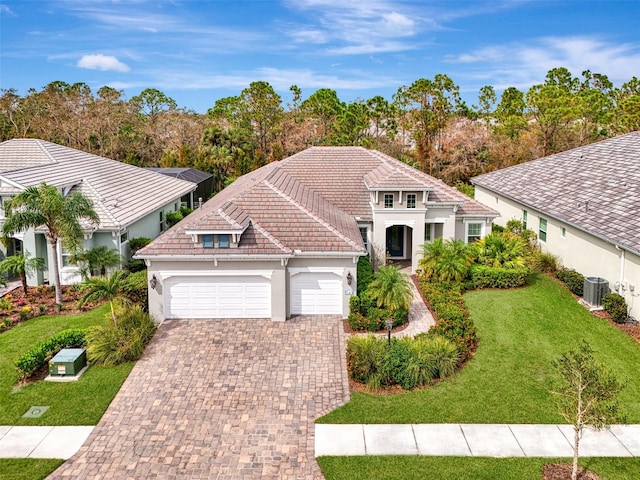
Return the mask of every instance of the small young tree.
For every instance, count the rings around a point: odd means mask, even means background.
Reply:
[[[611,423],[623,420],[619,414],[619,407],[616,397],[624,386],[613,373],[597,362],[594,358],[592,349],[586,341],[582,341],[578,348],[562,355],[553,365],[561,376],[561,380],[552,392],[555,396],[558,409],[563,418],[573,425],[574,432],[572,480],[576,480],[578,471],[579,443],[582,437],[584,425],[590,425],[599,430],[608,427]]]
[[[42,269],[45,265],[44,259],[37,257],[31,257],[27,254],[21,252],[17,254],[6,258],[0,262],[0,273],[4,273],[8,272],[20,277],[25,296],[27,293],[27,275]]]
[[[117,322],[117,317],[114,305],[114,301],[119,298],[123,298],[128,272],[121,270],[116,270],[108,277],[99,276],[88,278],[81,286],[81,290],[86,291],[78,303],[82,306],[89,302],[105,300],[109,302],[112,320],[115,325]]]

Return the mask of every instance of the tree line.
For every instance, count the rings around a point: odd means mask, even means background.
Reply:
[[[122,91],[105,86],[94,92],[84,83],[52,82],[40,90],[30,89],[23,97],[13,89],[2,90],[0,100],[0,139],[32,137],[50,141],[139,166],[192,167],[212,173],[217,191],[239,176],[272,161],[279,160],[313,145],[357,145],[381,150],[449,183],[464,182],[475,175],[590,143],[608,137],[640,129],[640,80],[635,77],[616,88],[606,75],[585,71],[577,78],[565,67],[548,71],[544,82],[524,91],[509,86],[498,96],[493,86],[485,86],[479,92],[477,105],[468,106],[461,98],[459,87],[448,75],[438,74],[431,79],[422,78],[398,89],[390,101],[380,96],[343,102],[334,89],[322,88],[304,98],[301,88],[291,85],[291,101],[287,105],[270,84],[263,81],[253,82],[238,95],[218,99],[205,115],[179,107],[175,101],[159,90],[149,88],[127,100]]]

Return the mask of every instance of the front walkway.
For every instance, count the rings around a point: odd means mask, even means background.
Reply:
[[[316,456],[408,455],[502,457],[573,457],[573,429],[572,425],[535,425],[531,424],[517,425],[495,424],[413,424],[390,425],[358,424],[316,424],[315,451]],[[640,425],[614,425],[608,430],[598,431],[586,428],[579,447],[581,457],[640,457]]]

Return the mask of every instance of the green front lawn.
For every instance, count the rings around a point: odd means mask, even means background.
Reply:
[[[52,459],[0,459],[0,480],[40,480],[45,478],[62,464],[64,460]]]
[[[91,366],[77,382],[59,383],[39,381],[23,386],[17,385],[18,378],[13,361],[37,343],[48,338],[59,331],[71,328],[82,328],[94,325],[103,324],[109,309],[108,304],[84,314],[36,317],[0,334],[0,425],[96,425],[129,373],[134,364],[130,363],[114,367]],[[32,406],[50,406],[49,410],[41,417],[36,419],[25,419],[20,417]]]
[[[443,480],[540,480],[543,466],[548,463],[569,462],[571,459],[526,458],[446,457],[390,456],[368,456],[366,457],[321,457],[317,459],[327,480],[422,480],[426,479]],[[581,458],[580,465],[599,474],[603,480],[637,480],[640,476],[640,460],[636,458]]]
[[[558,414],[548,388],[556,375],[551,362],[583,339],[587,340],[596,351],[596,356],[612,368],[627,385],[620,398],[628,423],[640,423],[640,376],[637,372],[640,361],[640,345],[605,321],[593,316],[575,301],[564,287],[544,275],[532,275],[529,287],[515,290],[480,290],[467,293],[465,299],[479,333],[479,347],[474,357],[457,374],[437,385],[420,390],[397,395],[379,396],[362,393],[353,393],[350,402],[318,420],[319,423],[565,423]]]

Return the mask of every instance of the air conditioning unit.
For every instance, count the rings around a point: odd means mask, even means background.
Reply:
[[[596,307],[601,305],[602,296],[609,292],[608,281],[599,277],[585,277],[583,295],[584,301],[588,304]]]

